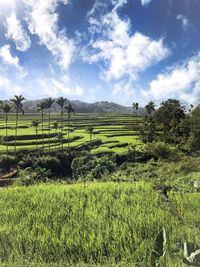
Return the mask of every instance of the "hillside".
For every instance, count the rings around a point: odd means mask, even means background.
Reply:
[[[103,101],[92,103],[83,102],[78,100],[66,100],[69,101],[67,102],[72,104],[75,109],[77,113],[117,113],[130,114],[134,112],[132,108],[133,107],[128,107],[120,105],[116,103],[112,102]],[[42,100],[29,100],[24,103],[24,106],[25,112],[35,112],[37,104]],[[51,107],[53,112],[59,111],[59,106],[55,104]],[[140,107],[138,113],[140,114],[144,114],[144,109]]]

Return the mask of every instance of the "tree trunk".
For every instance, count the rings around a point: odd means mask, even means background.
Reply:
[[[69,127],[70,115],[68,113],[68,149],[69,147],[69,130],[70,128]]]
[[[8,124],[8,115],[6,112],[6,122],[5,120],[6,124],[6,140],[7,140],[8,132],[8,128],[7,130]],[[7,158],[8,156],[8,143],[7,143],[6,148],[7,154]],[[9,141],[5,141],[7,142],[8,142]]]
[[[42,146],[44,149],[44,114],[42,109],[41,119],[42,123]]]
[[[49,109],[49,152],[50,150],[50,107]]]
[[[38,127],[36,127],[36,151],[38,147]]]
[[[15,158],[16,160],[16,144],[17,140],[18,128],[18,108],[17,106],[16,115],[16,121],[15,134],[15,146],[14,150]]]
[[[63,151],[63,110],[61,107],[61,135],[62,133],[61,140],[61,148]]]

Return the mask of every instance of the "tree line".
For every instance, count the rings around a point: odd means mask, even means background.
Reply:
[[[63,149],[63,140],[64,138],[63,129],[64,113],[68,114],[67,115],[68,129],[68,148],[69,146],[70,122],[71,114],[75,114],[75,110],[73,106],[69,103],[67,103],[67,99],[63,97],[60,97],[56,100],[52,98],[47,98],[41,101],[37,106],[36,112],[39,112],[41,116],[40,120],[32,120],[31,124],[36,130],[36,149],[37,147],[37,142],[38,128],[41,123],[42,138],[43,148],[44,146],[44,116],[46,111],[48,115],[48,147],[50,151],[51,142],[50,137],[51,139],[51,108],[54,102],[55,103],[60,107],[60,124],[59,126],[57,121],[53,123],[53,127],[56,131],[60,127],[60,131],[58,135],[58,138],[61,144],[61,148]],[[15,137],[14,152],[16,158],[17,145],[18,127],[19,119],[19,115],[20,113],[24,114],[23,103],[26,99],[21,95],[16,95],[11,99],[7,102],[0,101],[0,108],[5,115],[6,137],[8,136],[8,116],[12,109],[14,109],[15,113]],[[7,149],[7,155],[8,153],[8,144],[6,145]]]
[[[142,141],[146,143],[150,143],[158,141],[162,141],[166,143],[174,146],[180,149],[185,149],[189,151],[196,151],[200,149],[200,104],[195,107],[191,104],[189,108],[184,107],[179,100],[173,99],[169,99],[162,102],[157,109],[155,104],[152,100],[145,106],[146,114],[143,119],[142,125],[140,131]]]

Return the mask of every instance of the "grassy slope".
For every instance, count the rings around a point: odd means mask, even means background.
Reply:
[[[8,262],[21,263],[24,267],[26,262],[48,263],[52,262],[63,265],[69,262],[71,267],[75,263],[98,263],[104,266],[108,261],[110,266],[118,262],[124,262],[123,266],[133,266],[137,262],[142,262],[142,266],[152,266],[151,258],[152,252],[155,248],[155,240],[161,229],[165,227],[167,234],[167,241],[166,266],[183,266],[182,262],[176,254],[168,254],[175,246],[177,242],[192,241],[199,242],[200,230],[199,223],[200,206],[196,203],[200,202],[200,194],[187,194],[183,195],[171,193],[170,198],[170,205],[162,203],[160,197],[149,184],[141,182],[133,183],[118,183],[108,182],[106,183],[92,183],[68,185],[42,185],[25,188],[11,188],[0,191],[0,260]],[[170,210],[173,205],[173,212]]]

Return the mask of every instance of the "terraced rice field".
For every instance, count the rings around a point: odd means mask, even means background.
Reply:
[[[74,148],[90,143],[90,135],[87,131],[88,126],[93,126],[92,143],[94,144],[91,148],[91,153],[107,152],[126,153],[128,149],[129,144],[133,144],[138,146],[138,148],[142,146],[139,136],[139,128],[141,121],[141,117],[135,117],[130,114],[125,115],[123,114],[77,114],[71,117],[69,125],[68,126],[67,115],[64,116],[63,126],[64,142],[64,148],[68,148],[68,128],[70,131],[69,137],[70,137],[69,147]],[[44,131],[43,133],[44,141],[42,137],[42,129],[41,122],[38,128],[38,134],[36,140],[36,131],[35,127],[31,126],[31,121],[36,120],[42,121],[41,120],[40,114],[26,114],[20,116],[18,125],[17,150],[28,149],[36,149],[36,143],[38,143],[37,149],[41,148],[48,149],[49,145],[48,144],[49,137],[48,136],[49,131],[48,124],[47,114],[44,119]],[[50,140],[51,142],[50,149],[59,149],[61,141],[58,138],[57,134],[61,132],[60,123],[60,115],[55,113],[51,115],[51,122],[50,131],[51,135]],[[8,136],[15,136],[15,114],[11,114],[8,119]],[[10,152],[14,150],[15,140],[13,139],[0,144],[0,151],[2,152],[6,150],[6,144],[8,145],[8,149]],[[0,116],[0,138],[6,135],[5,123],[3,115]],[[56,120],[58,123],[58,129],[53,129],[53,124]],[[94,140],[99,140],[98,145],[95,144]]]

